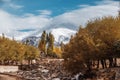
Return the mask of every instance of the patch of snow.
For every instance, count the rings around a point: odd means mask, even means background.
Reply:
[[[53,28],[55,29],[51,29],[46,31],[47,33],[51,32],[54,36],[55,40],[54,45],[59,46],[61,43],[62,42],[65,44],[69,42],[71,35],[73,35],[77,32],[75,31],[70,29],[64,28]],[[39,42],[42,32],[36,32],[36,33],[29,36],[23,39],[22,42],[26,42],[24,41],[29,40],[29,44],[37,47],[39,43]],[[32,37],[32,35],[33,35],[33,36]]]

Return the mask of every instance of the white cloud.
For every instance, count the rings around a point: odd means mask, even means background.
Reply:
[[[78,7],[82,8],[91,6],[87,4],[81,4],[83,5],[78,5]]]
[[[19,32],[16,30],[26,29],[40,29],[44,27],[49,23],[51,19],[47,17],[41,16],[42,15],[34,16],[35,15],[31,16],[23,17],[16,16],[6,12],[7,11],[0,10],[0,32],[3,33],[7,34],[7,36],[14,36],[12,35],[17,36],[21,34],[21,36],[25,35],[23,36],[27,35],[27,33],[23,34],[25,33]]]
[[[13,0],[1,0],[2,4],[3,4],[2,7],[3,9],[7,9],[11,8],[17,10],[15,9],[20,9],[24,7],[25,6],[19,5],[14,3]]]
[[[48,10],[37,10],[37,12],[38,12],[42,15],[51,15],[52,13],[52,11]]]
[[[118,13],[118,6],[116,1],[103,1],[99,4],[97,2],[97,5],[93,6],[87,6],[89,5],[82,7],[84,8],[78,8],[80,9],[73,10],[69,12],[67,12],[54,18],[52,22],[52,26],[53,25],[57,27],[60,27],[62,25],[64,27],[66,26],[66,28],[67,27],[72,29],[76,29],[81,25],[85,26],[85,24],[86,24],[88,20],[94,19],[98,17],[111,16],[116,16]],[[66,25],[67,24],[71,24],[72,26],[67,26]],[[72,27],[73,26],[74,26],[74,28]],[[101,3],[103,2],[103,4]],[[65,26],[64,25],[65,24]]]
[[[14,9],[18,9],[23,8],[23,6],[14,4],[12,3],[10,3],[9,6],[10,7]]]
[[[97,5],[93,6],[85,6],[82,8],[78,8],[78,9],[67,12],[64,13],[64,14],[54,17],[52,17],[48,16],[52,14],[52,12],[48,10],[42,10],[38,11],[41,13],[38,15],[31,14],[29,13],[25,14],[21,17],[22,16],[17,16],[9,13],[1,9],[0,10],[0,32],[3,33],[7,34],[7,36],[12,36],[10,37],[15,36],[17,39],[20,36],[24,37],[29,35],[35,32],[35,31],[31,32],[19,32],[16,30],[27,29],[35,29],[37,31],[38,29],[43,30],[43,28],[46,29],[44,28],[50,29],[48,28],[64,27],[72,29],[78,29],[79,26],[82,25],[84,26],[87,22],[88,20],[93,19],[98,17],[109,16],[116,16],[118,12],[116,11],[118,11],[118,7],[117,2],[113,1],[107,1],[105,0],[98,4],[98,2],[97,1]]]

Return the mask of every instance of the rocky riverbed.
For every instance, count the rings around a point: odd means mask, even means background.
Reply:
[[[119,67],[115,68],[103,69],[97,70],[96,69],[94,73],[97,75],[92,79],[86,78],[88,79],[80,79],[80,77],[82,74],[80,73],[72,76],[67,72],[65,72],[64,68],[62,64],[63,64],[63,60],[61,59],[45,59],[39,62],[39,66],[35,69],[33,69],[25,71],[21,70],[17,72],[13,73],[8,73],[11,74],[15,75],[24,79],[21,80],[120,80],[120,69]]]
[[[27,71],[19,71],[18,70],[17,75],[23,77],[24,79],[31,80],[69,80],[66,78],[69,78],[69,74],[65,72],[62,65],[63,61],[62,59],[45,59],[47,60],[43,60],[39,63],[39,67],[36,69],[31,70]]]

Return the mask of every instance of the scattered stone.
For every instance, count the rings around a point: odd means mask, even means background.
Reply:
[[[50,71],[46,69],[45,69],[40,71],[43,73],[48,73]]]
[[[48,60],[46,59],[41,61],[40,60],[38,67],[39,68],[32,68],[31,70],[27,70],[26,68],[26,72],[24,69],[23,71],[21,70],[15,73],[9,73],[12,74],[19,76],[24,78],[22,79],[25,80],[23,79],[28,80],[120,80],[120,68],[116,68],[102,69],[98,71],[95,72],[95,73],[97,77],[92,79],[83,79],[85,76],[85,74],[79,73],[73,76],[72,74],[72,77],[70,73],[66,73],[62,65],[63,61],[64,60],[55,59],[51,60],[53,59]]]
[[[54,78],[51,80],[60,80],[60,78]]]
[[[54,73],[50,76],[53,78],[57,77],[58,76]]]
[[[24,79],[29,80],[64,80],[61,78],[66,77],[67,78],[68,77],[68,73],[65,72],[62,66],[63,60],[64,59],[46,59],[41,61],[40,61],[37,69],[35,69],[27,71],[18,71],[17,74],[18,75],[23,77]],[[64,79],[67,80],[69,79]]]

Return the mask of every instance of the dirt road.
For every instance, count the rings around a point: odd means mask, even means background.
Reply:
[[[7,75],[0,74],[0,80],[21,80],[16,78],[18,77],[15,77]]]

